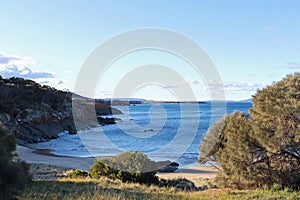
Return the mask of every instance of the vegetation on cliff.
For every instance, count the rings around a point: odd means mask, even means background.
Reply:
[[[7,79],[3,79],[0,75],[0,120],[4,126],[11,130],[15,135],[17,137],[18,143],[22,144],[46,141],[50,139],[58,138],[58,133],[66,131],[72,134],[76,133],[76,128],[73,120],[72,109],[72,93],[65,91],[58,90],[49,86],[41,85],[33,81],[15,77]],[[121,112],[118,110],[105,105],[95,104],[93,108],[96,112],[97,115],[106,115],[114,113],[120,114]],[[106,120],[100,122],[104,124],[108,122],[112,123],[111,120]]]

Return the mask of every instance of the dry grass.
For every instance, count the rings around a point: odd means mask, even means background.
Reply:
[[[104,178],[97,180],[88,178],[84,179],[75,179],[63,178],[56,181],[35,181],[26,187],[18,197],[21,199],[40,199],[91,199],[89,200],[108,199],[116,200],[125,199],[167,199],[193,199],[201,200],[212,199],[222,200],[233,199],[259,199],[263,200],[268,199],[288,199],[292,200],[296,199],[300,200],[300,194],[296,192],[292,192],[287,190],[281,190],[275,191],[263,189],[257,190],[240,190],[242,191],[226,189],[211,189],[199,192],[178,192],[173,188],[164,188],[151,185],[151,186],[129,183],[123,183],[119,181],[114,181]]]

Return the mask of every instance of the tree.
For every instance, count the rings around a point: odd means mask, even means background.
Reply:
[[[29,177],[27,171],[28,169],[26,163],[17,160],[13,160],[13,152],[16,148],[16,141],[14,136],[6,129],[0,124],[0,199],[9,199],[13,198],[13,195],[17,193],[21,189],[22,189],[29,180]]]
[[[270,185],[277,184],[295,189],[299,189],[300,185],[300,88],[300,72],[293,75],[289,75],[282,80],[257,92],[252,101],[254,107],[249,110],[250,118],[248,119],[244,114],[236,112],[231,115],[227,115],[223,119],[212,126],[205,135],[200,145],[199,150],[200,154],[199,161],[205,161],[206,158],[213,156],[222,168],[222,173],[219,174],[227,185],[239,188],[259,187],[263,185]]]
[[[225,125],[225,120],[227,116],[226,114],[223,118],[218,121],[215,122],[208,130],[206,134],[204,134],[204,135],[199,146],[199,161],[200,163],[204,163],[208,161],[209,160],[214,159],[213,154],[214,156],[216,152],[221,144],[221,138],[222,138],[224,134],[223,129]]]
[[[251,121],[254,132],[253,135],[267,151],[262,160],[267,163],[268,170],[271,175],[270,179],[279,184],[286,186],[300,188],[300,73],[296,73],[293,75],[289,75],[282,80],[257,92],[252,101],[253,105],[253,108],[249,110],[251,117]]]
[[[198,161],[205,161],[204,157],[213,156],[219,164],[222,169],[218,175],[218,179],[223,181],[223,184],[233,187],[238,188],[252,187],[257,183],[257,179],[253,177],[259,175],[252,173],[255,168],[250,165],[255,161],[256,149],[260,149],[259,145],[255,139],[251,138],[252,130],[250,123],[245,114],[239,112],[235,112],[230,115],[226,115],[212,126],[205,135],[199,147],[200,156]],[[206,154],[205,148],[210,148],[211,150]],[[204,156],[200,154],[204,152]]]

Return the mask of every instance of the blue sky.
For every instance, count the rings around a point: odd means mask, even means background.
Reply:
[[[12,1],[1,1],[0,16],[2,20],[0,28],[0,75],[5,76],[20,75],[61,89],[66,88],[72,91],[80,68],[91,52],[103,42],[113,36],[122,32],[145,27],[155,27],[171,29],[186,35],[194,40],[204,48],[213,61],[224,83],[224,87],[227,99],[246,99],[251,97],[256,90],[281,79],[286,75],[300,70],[300,30],[299,21],[300,1],[185,1],[94,1],[55,1],[10,0]],[[134,97],[157,99],[172,99],[171,95],[163,89],[158,87],[149,87],[136,93]],[[192,84],[199,100],[207,99],[208,97],[201,93],[201,84],[197,84],[197,78],[187,72],[186,77]],[[99,87],[97,93],[101,97],[108,97],[112,94],[113,86],[108,86]],[[174,68],[178,69],[188,67],[183,64]],[[145,56],[145,63],[150,62],[149,57]],[[112,70],[111,76],[119,72]],[[109,80],[116,82],[118,78],[114,78]],[[131,59],[138,58],[133,55]]]

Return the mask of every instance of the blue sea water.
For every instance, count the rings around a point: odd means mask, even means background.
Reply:
[[[117,107],[125,114],[113,116],[122,119],[116,123],[118,124],[101,126],[85,131],[81,131],[76,135],[63,134],[60,138],[46,142],[34,144],[31,147],[39,149],[50,149],[53,154],[65,156],[86,157],[92,156],[97,157],[110,156],[118,154],[125,151],[133,151],[135,150],[146,153],[150,158],[157,161],[162,160],[172,160],[180,163],[181,167],[194,164],[196,163],[198,156],[198,147],[201,139],[211,124],[222,117],[226,113],[231,113],[235,111],[241,111],[248,115],[248,109],[252,106],[250,102],[232,102],[214,103],[208,102],[203,104],[139,104],[128,106],[121,106]]]

